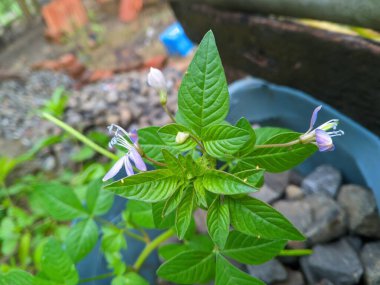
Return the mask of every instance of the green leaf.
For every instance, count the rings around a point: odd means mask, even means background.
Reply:
[[[156,228],[161,229],[165,229],[174,226],[175,222],[175,212],[173,211],[172,213],[168,214],[165,217],[164,212],[164,210],[166,201],[162,201],[157,203],[152,204],[152,213],[154,221]]]
[[[34,281],[34,277],[30,274],[24,271],[16,269],[12,269],[12,270],[6,273],[0,273],[0,285],[32,285]]]
[[[227,242],[223,251],[221,252],[225,255],[238,261],[245,264],[251,264],[258,265],[266,262],[277,256],[280,251],[284,248],[287,242],[286,240],[268,240],[251,236],[246,235],[237,231],[232,231],[229,236]]]
[[[239,169],[248,169],[257,167],[263,168],[270,172],[282,172],[290,169],[301,163],[318,149],[314,144],[297,144],[289,147],[274,147],[257,149],[248,156],[239,161],[236,167]],[[298,133],[291,132],[289,133],[282,133],[268,140],[265,144],[280,144],[293,141],[299,138],[300,134]]]
[[[175,256],[160,266],[157,272],[158,276],[175,283],[184,284],[190,284],[203,283],[209,281],[213,277],[215,270],[215,257],[213,253],[202,252],[194,251],[185,251]]]
[[[265,142],[279,134],[291,132],[291,130],[283,128],[269,127],[261,127],[263,128],[259,128],[255,129],[256,137],[256,144],[259,145],[264,144]]]
[[[40,184],[36,186],[35,190],[36,196],[42,208],[43,208],[54,218],[60,221],[66,221],[78,218],[88,216],[80,201],[71,188],[59,183],[51,182],[50,183]]]
[[[167,165],[168,169],[172,171],[173,174],[184,177],[186,173],[186,170],[179,160],[172,154],[168,151],[164,149],[163,148],[162,152],[164,159],[164,160]]]
[[[13,255],[16,249],[19,240],[20,234],[12,218],[8,216],[9,217],[6,217],[1,220],[0,229],[1,251],[5,256],[9,256]]]
[[[265,283],[258,279],[251,276],[235,267],[227,261],[224,257],[217,253],[216,260],[216,272],[215,285],[265,285]]]
[[[111,285],[149,285],[149,282],[147,281],[142,277],[138,274],[134,272],[130,272],[122,276],[118,276],[113,279]]]
[[[114,198],[114,194],[101,188],[103,184],[101,180],[102,179],[98,179],[93,181],[89,184],[86,194],[86,200],[87,206],[89,210],[89,213],[95,215],[101,215],[106,213],[112,207]]]
[[[95,151],[91,148],[87,146],[84,146],[70,156],[71,160],[75,162],[81,162],[90,159],[95,155]]]
[[[258,188],[262,187],[264,183],[264,177],[265,169],[251,169],[242,171],[234,173],[235,176],[241,179],[253,187]]]
[[[163,213],[162,214],[166,216],[167,215],[177,208],[180,202],[182,201],[184,193],[185,193],[185,187],[181,186],[179,190],[178,190],[167,200],[163,209]]]
[[[215,243],[219,248],[219,249],[223,249],[229,234],[230,218],[228,204],[221,202],[220,197],[217,197],[208,210],[207,217],[207,226],[209,234]]]
[[[246,193],[255,192],[257,190],[239,178],[231,174],[222,171],[216,170],[211,170],[206,172],[202,179],[204,187],[209,191],[217,194],[232,195]]]
[[[171,196],[177,188],[178,178],[169,170],[165,169],[161,169],[152,171],[144,172],[128,177],[120,181],[107,185],[106,189],[111,191],[118,195],[126,198],[148,202],[156,202],[164,200]]]
[[[102,229],[103,234],[101,244],[101,249],[105,252],[110,253],[117,252],[123,249],[127,248],[127,243],[124,234],[124,230],[120,229],[115,226],[110,226],[106,225],[108,226],[103,226]]]
[[[195,131],[198,135],[202,135],[204,128],[210,125],[220,123],[224,120],[228,113],[229,109],[229,97],[226,79],[224,74],[224,70],[222,65],[216,45],[213,33],[210,30],[204,37],[200,44],[188,69],[184,76],[179,90],[178,99],[178,106],[177,121]]]
[[[164,143],[158,134],[159,127],[152,126],[152,127],[143,128],[138,130],[139,141],[138,142],[140,146],[143,150],[146,155],[151,158],[158,161],[163,161],[162,149],[166,149],[172,153],[174,154],[179,153],[179,151],[173,149],[169,146]]]
[[[181,125],[177,124],[170,124],[160,128],[158,131],[158,133],[163,142],[167,145],[182,152],[185,151],[190,150],[196,147],[197,143],[190,137],[183,143],[179,145],[176,141],[176,137],[179,131],[180,132],[190,133],[190,130],[187,128]]]
[[[78,274],[74,265],[69,256],[62,248],[60,243],[55,240],[51,238],[44,246],[43,251],[42,262],[41,264],[43,273],[47,276],[50,280],[58,282],[59,284],[70,285],[76,285],[79,279]]]
[[[238,127],[245,130],[249,133],[250,137],[248,141],[243,145],[239,151],[238,156],[244,156],[252,152],[256,142],[256,136],[255,132],[252,127],[249,121],[245,118],[241,118],[236,124],[236,127]]]
[[[152,205],[145,202],[133,200],[129,200],[127,204],[126,211],[128,214],[129,219],[127,219],[135,225],[146,228],[154,228],[155,226],[152,214]]]
[[[116,252],[105,252],[105,254],[104,255],[107,262],[108,267],[113,270],[113,275],[117,275],[115,276],[121,275],[125,273],[127,269],[127,266],[124,261],[123,258],[122,254],[118,251],[114,251]]]
[[[238,151],[250,141],[251,137],[250,133],[243,129],[236,127],[228,125],[214,125],[209,127],[204,130],[204,145],[207,153],[214,157],[224,158],[227,155],[232,155]]]
[[[182,166],[184,167],[185,171],[186,178],[189,180],[193,178],[194,177],[202,175],[204,173],[205,169],[204,165],[200,163],[198,163],[203,161],[200,159],[199,158],[197,163],[196,160],[195,162],[191,154],[189,154],[185,156],[179,156],[178,158]]]
[[[76,263],[86,256],[94,247],[98,239],[98,229],[96,223],[91,219],[87,219],[82,221],[81,221],[72,227],[69,232],[65,241],[66,248],[68,253],[73,261]]]
[[[304,240],[304,236],[279,212],[269,205],[257,199],[248,196],[240,199],[229,199],[229,205],[232,225],[237,230],[246,234],[266,239],[270,239]]]
[[[202,179],[196,179],[193,183],[197,199],[197,204],[200,205],[204,206],[206,209],[208,205],[207,202],[207,198],[205,188],[203,185]]]
[[[195,201],[195,194],[193,189],[188,189],[185,193],[184,197],[178,206],[176,213],[176,217],[175,222],[177,234],[179,238],[179,239],[183,239],[190,225],[192,219],[192,215],[194,207]]]
[[[176,243],[174,244],[166,244],[159,247],[158,252],[159,255],[162,259],[167,260],[168,260],[181,253],[189,250],[189,247],[187,245],[180,243]]]
[[[186,245],[187,245],[189,249],[197,251],[207,252],[208,253],[212,252],[214,248],[214,244],[209,235],[205,234],[203,235],[194,235],[186,240]]]

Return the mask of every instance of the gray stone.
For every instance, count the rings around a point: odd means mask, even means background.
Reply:
[[[303,285],[305,284],[302,273],[300,271],[290,270],[292,269],[287,269],[288,276],[286,280],[281,282],[276,282],[272,285]]]
[[[265,182],[270,188],[279,193],[282,195],[284,193],[285,189],[289,182],[289,176],[290,172],[288,171],[280,173],[265,173]]]
[[[313,222],[311,205],[307,201],[303,200],[297,200],[293,201],[287,200],[282,200],[277,202],[273,205],[276,209],[284,215],[302,232],[306,232],[310,227]]]
[[[272,203],[277,200],[278,200],[281,194],[279,192],[275,191],[266,184],[264,184],[262,188],[257,192],[254,192],[249,195],[260,200],[261,200],[267,203]]]
[[[354,249],[350,246],[348,242],[344,240],[341,240],[337,242],[324,245],[318,245],[313,248],[314,253],[309,256],[301,258],[301,266],[308,282],[308,284],[316,284],[324,279],[331,281],[334,285],[353,285],[358,283],[363,273],[363,268],[357,254]]]
[[[338,170],[333,167],[329,165],[322,165],[318,167],[304,179],[301,185],[303,189],[307,194],[320,193],[324,193],[329,195],[335,197],[342,180],[341,174]]]
[[[297,186],[301,186],[303,179],[304,181],[304,176],[299,173],[299,172],[295,170],[291,170],[289,174],[289,183]]]
[[[320,281],[317,285],[336,285],[334,283],[327,279],[324,279]]]
[[[345,210],[347,214],[348,218],[349,229],[353,232],[362,236],[380,238],[380,217],[377,210],[376,201],[373,193],[366,189],[360,186],[356,185],[346,185],[341,188],[338,197],[338,202]]]
[[[361,258],[364,268],[364,274],[365,284],[368,285],[379,285],[380,283],[380,242],[373,242],[365,245],[362,250],[361,254]]]
[[[343,237],[351,246],[357,253],[359,253],[363,245],[363,241],[358,236],[354,236],[350,235],[350,236]]]
[[[291,184],[287,186],[285,191],[287,200],[288,199],[293,200],[299,199],[304,197],[304,194],[301,188],[298,186]]]
[[[280,281],[285,281],[287,278],[287,272],[285,268],[278,260],[274,259],[272,260],[267,262],[263,264],[255,266],[249,265],[247,267],[250,274],[255,277],[258,278],[268,284],[272,284],[273,282]]]
[[[305,200],[311,207],[311,212],[313,219],[312,223],[309,224],[309,226],[305,232],[305,234],[308,238],[308,243],[313,244],[330,241],[339,237],[345,234],[347,228],[345,212],[344,211],[337,202],[330,197],[326,195],[319,195],[315,195],[307,196]]]
[[[327,195],[311,195],[303,199],[295,200],[282,200],[274,203],[274,207],[288,218],[308,239],[307,243],[312,245],[317,243],[330,241],[343,235],[346,231],[346,222],[345,213],[338,203]],[[305,247],[304,243],[298,243],[291,242],[290,245],[293,248],[301,248]]]

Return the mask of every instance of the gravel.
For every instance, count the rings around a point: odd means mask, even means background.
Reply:
[[[61,86],[70,90],[73,84],[72,80],[64,74],[44,71],[37,71],[26,75],[24,80],[9,80],[0,82],[0,100],[1,104],[0,113],[0,136],[2,140],[9,141],[16,141],[20,142],[25,146],[30,146],[39,138],[50,131],[47,124],[42,123],[40,119],[35,115],[35,111],[43,106],[47,99],[48,100],[55,89]],[[7,152],[3,150],[5,154]]]

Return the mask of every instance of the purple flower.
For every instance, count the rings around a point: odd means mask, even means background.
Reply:
[[[143,171],[147,170],[146,166],[142,158],[137,149],[138,147],[137,143],[138,139],[137,131],[135,130],[129,133],[119,126],[114,124],[108,127],[110,133],[114,135],[109,144],[110,149],[115,146],[118,146],[126,150],[126,154],[121,157],[113,166],[107,173],[103,178],[103,181],[106,181],[115,177],[124,166],[127,176],[133,175],[134,173],[133,167],[131,161],[133,162],[137,169]]]
[[[322,106],[318,106],[313,112],[310,122],[310,126],[307,132],[300,137],[301,143],[312,143],[316,144],[320,152],[328,151],[332,151],[336,148],[333,143],[332,137],[337,136],[341,136],[345,134],[342,130],[326,132],[331,129],[335,130],[339,122],[337,119],[332,119],[313,130],[314,125],[317,119],[318,112],[321,110]]]

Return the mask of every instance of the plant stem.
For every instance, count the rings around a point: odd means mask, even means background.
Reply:
[[[281,250],[278,256],[298,256],[311,255],[313,252],[313,250],[307,249],[292,249],[288,250]]]
[[[171,237],[176,233],[173,229],[169,229],[157,237],[150,243],[148,243],[144,249],[140,254],[133,266],[133,267],[135,271],[139,271],[139,270],[146,259],[152,251],[158,247],[161,243],[165,241]]]
[[[267,148],[282,147],[287,147],[301,143],[299,139],[297,140],[286,143],[278,144],[269,144],[259,145],[255,145],[255,149],[263,148]]]
[[[128,230],[125,230],[124,232],[131,237],[137,240],[141,241],[145,243],[147,243],[147,242],[146,238],[143,237],[139,235]]]
[[[50,114],[46,112],[42,112],[42,117],[48,120],[64,130],[76,138],[80,141],[88,146],[97,152],[113,160],[117,160],[119,157],[112,153],[95,143],[79,132],[64,122],[58,119]]]
[[[92,281],[104,279],[110,277],[114,275],[114,273],[113,272],[109,272],[111,273],[102,274],[94,277],[86,278],[79,280],[78,284],[79,283],[86,283]]]
[[[99,222],[104,225],[108,225],[115,228],[119,229],[119,230],[124,232],[127,235],[137,240],[141,241],[145,243],[148,243],[149,239],[148,241],[143,233],[144,236],[141,236],[128,230],[127,228],[123,229],[118,228],[116,225],[109,221],[103,218],[96,217],[95,220]]]
[[[204,154],[206,154],[206,151],[201,141],[195,136],[191,134],[190,133],[190,137],[196,141],[196,142],[199,146]]]
[[[228,169],[229,163],[228,162],[226,163],[219,168],[218,170],[222,171],[226,169],[227,167]]]
[[[170,118],[173,122],[174,123],[176,122],[175,118],[172,113],[171,113],[167,107],[167,105],[165,104],[161,104],[165,112]]]
[[[154,164],[158,166],[165,166],[163,167],[167,166],[167,164],[157,161],[149,157],[144,153],[142,156],[149,161]]]

